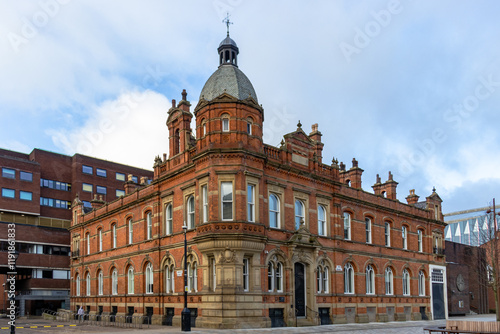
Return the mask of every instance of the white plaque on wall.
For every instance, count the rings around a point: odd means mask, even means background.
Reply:
[[[183,271],[182,270],[178,270],[177,272],[177,276],[180,277],[182,276]]]

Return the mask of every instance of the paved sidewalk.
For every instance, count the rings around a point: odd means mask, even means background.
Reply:
[[[220,330],[200,328],[192,328],[191,334],[212,334],[216,333],[229,334],[260,334],[258,333],[289,334],[295,333],[302,334],[325,333],[348,334],[358,333],[363,334],[424,334],[423,328],[434,326],[445,325],[445,320],[439,320],[435,321],[417,321],[399,322],[356,324],[332,325],[304,327],[297,328],[293,327],[254,329]],[[16,333],[21,334],[54,334],[73,333],[77,334],[84,333],[111,333],[134,334],[144,333],[149,334],[172,333],[182,333],[179,327],[159,326],[152,326],[148,329],[146,325],[143,329],[134,328],[106,327],[84,324],[59,322],[40,319],[27,319],[23,318],[16,321]],[[495,321],[495,315],[475,315],[477,316],[455,317],[451,319],[455,320]],[[0,319],[0,328],[8,327],[6,319]],[[8,329],[0,329],[0,334],[5,334],[9,333]],[[59,325],[64,327],[53,327]]]

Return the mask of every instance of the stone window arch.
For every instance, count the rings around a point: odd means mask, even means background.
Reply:
[[[153,271],[153,267],[151,262],[148,262],[145,267],[145,293],[148,294],[152,294],[154,290],[154,282]]]
[[[394,295],[394,287],[393,280],[394,276],[393,271],[391,267],[387,267],[385,270],[384,276],[385,286],[385,294],[388,295]]]
[[[365,272],[366,282],[366,294],[368,295],[375,294],[375,273],[374,269],[372,265],[367,265]]]
[[[355,291],[354,286],[355,282],[354,281],[354,268],[351,262],[347,262],[344,266],[344,293],[347,294],[354,294]]]

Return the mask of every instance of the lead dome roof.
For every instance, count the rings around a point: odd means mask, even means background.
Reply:
[[[224,93],[226,93],[240,100],[243,100],[251,96],[258,104],[258,99],[252,84],[245,74],[235,66],[230,64],[223,64],[212,74],[205,84],[200,95],[200,99],[203,98],[208,101],[212,100]]]

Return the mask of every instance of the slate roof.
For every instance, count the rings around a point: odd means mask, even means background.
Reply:
[[[250,81],[244,73],[236,67],[231,64],[223,64],[212,74],[205,84],[200,95],[200,100],[203,96],[204,100],[210,101],[219,96],[225,92],[238,99],[239,100],[243,100],[251,96],[257,103],[258,101],[257,96],[253,87]]]

